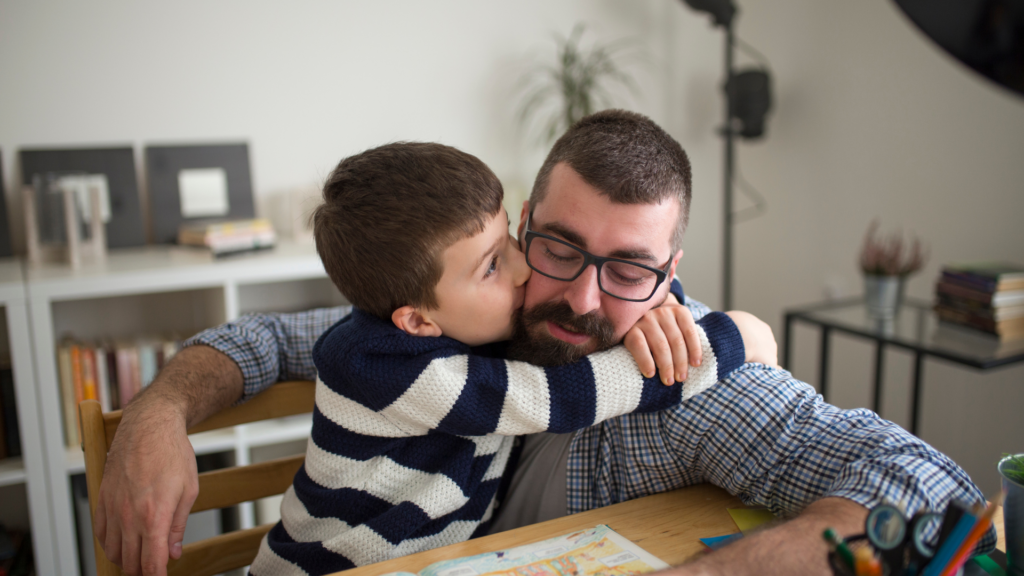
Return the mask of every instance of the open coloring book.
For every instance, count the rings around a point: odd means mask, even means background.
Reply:
[[[580,531],[543,541],[506,550],[434,563],[415,574],[404,572],[389,573],[383,576],[610,576],[633,576],[667,568],[668,565],[605,525],[600,525],[594,528]]]

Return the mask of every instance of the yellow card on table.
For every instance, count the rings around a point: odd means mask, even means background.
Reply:
[[[732,518],[741,532],[745,534],[749,531],[753,530],[762,525],[775,519],[771,511],[764,508],[758,508],[756,509],[727,509]]]

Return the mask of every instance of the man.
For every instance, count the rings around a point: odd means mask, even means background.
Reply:
[[[942,508],[951,499],[979,502],[983,495],[955,463],[903,430],[866,410],[843,411],[824,403],[811,388],[780,369],[750,363],[705,392],[668,411],[619,417],[572,435],[538,435],[527,438],[517,470],[509,471],[511,488],[495,519],[496,529],[572,513],[694,483],[715,482],[748,503],[765,505],[791,521],[731,545],[729,554],[714,554],[673,570],[681,574],[829,574],[821,534],[826,526],[848,535],[862,531],[867,508],[883,501],[903,503],[907,512]],[[636,303],[612,295],[608,257],[672,272],[682,255],[681,244],[690,202],[690,166],[679,144],[646,117],[622,111],[606,111],[583,119],[556,143],[539,174],[530,201],[524,204],[519,240],[535,273],[527,285],[522,328],[510,351],[517,357],[544,363],[562,362],[618,342],[644,313],[664,301],[664,285],[656,298]],[[335,308],[291,315],[253,316],[199,335],[168,365],[147,391],[128,407],[110,452],[96,518],[96,532],[108,556],[131,573],[162,574],[168,554],[177,557],[188,513],[197,491],[195,460],[184,430],[215,412],[282,379],[315,377],[309,349],[320,334],[347,311]],[[685,303],[697,318],[709,310],[689,298]],[[578,262],[577,266],[553,267],[550,262]],[[995,537],[990,531],[982,547],[991,547]]]

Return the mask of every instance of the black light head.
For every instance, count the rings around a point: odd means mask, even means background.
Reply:
[[[701,12],[706,12],[711,13],[715,26],[730,27],[737,11],[735,4],[730,0],[683,0],[691,9]]]
[[[738,132],[739,136],[749,139],[761,138],[764,134],[766,115],[771,108],[771,78],[767,71],[759,69],[754,69],[734,73],[726,85],[726,93],[731,105],[732,118],[738,119],[741,126]]]

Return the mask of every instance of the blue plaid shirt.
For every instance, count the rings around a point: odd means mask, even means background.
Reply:
[[[923,441],[866,409],[843,410],[826,403],[812,388],[785,371],[750,362],[708,390],[675,407],[661,412],[620,416],[578,432],[571,445],[567,473],[568,513],[575,513],[689,485],[710,482],[739,497],[746,504],[767,506],[776,516],[791,517],[821,497],[843,497],[869,508],[884,502],[901,504],[910,515],[920,510],[943,510],[950,500],[983,503],[983,494],[958,465]],[[290,314],[254,314],[198,334],[185,343],[208,345],[232,357],[244,374],[244,401],[280,380],[316,379],[311,348],[321,333],[350,312],[350,307],[335,307]],[[697,320],[710,311],[708,307],[687,297],[685,302]],[[979,543],[978,553],[993,550],[996,537],[993,527]]]

